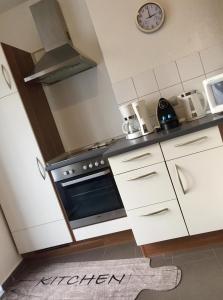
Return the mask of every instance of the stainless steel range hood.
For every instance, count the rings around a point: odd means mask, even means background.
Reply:
[[[71,43],[63,16],[57,0],[42,0],[30,7],[40,38],[46,52],[44,55],[36,65],[33,73],[25,78],[24,79],[25,82],[35,80],[48,85],[52,84],[96,66],[95,62],[88,58],[83,56],[75,49]]]

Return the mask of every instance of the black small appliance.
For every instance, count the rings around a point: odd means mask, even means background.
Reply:
[[[165,98],[160,98],[158,103],[157,110],[157,116],[160,126],[161,130],[162,129],[168,130],[176,127],[179,126],[179,122],[176,114],[173,107],[172,106]]]

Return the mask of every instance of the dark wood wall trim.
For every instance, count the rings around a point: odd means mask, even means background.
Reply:
[[[210,245],[218,244],[223,243],[223,230],[219,231],[218,231],[201,234],[192,236],[184,237],[171,240],[163,241],[162,242],[145,245],[141,247],[144,255],[148,257],[156,255],[165,254],[175,253],[175,252],[189,249],[202,247]]]
[[[24,51],[8,45],[1,43],[2,47],[6,57],[15,81],[17,86],[18,91],[20,95],[33,130],[45,161],[49,160],[64,152],[64,148],[57,128],[45,94],[41,84],[32,82],[30,83],[25,83],[23,78],[30,74],[31,74],[34,68],[34,64],[30,53]]]

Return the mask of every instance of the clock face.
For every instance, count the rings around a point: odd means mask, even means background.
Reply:
[[[164,10],[156,3],[152,2],[148,2],[139,8],[137,16],[137,24],[140,30],[144,31],[145,32],[153,32],[159,29],[163,23],[164,21]]]

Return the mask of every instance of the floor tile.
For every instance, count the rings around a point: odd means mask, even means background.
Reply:
[[[91,249],[93,250],[79,252],[71,255],[61,256],[62,257],[57,257],[51,260],[51,261],[60,262],[70,262],[83,261],[102,260],[104,259],[105,251],[106,251],[105,248],[100,248],[96,249]]]
[[[223,273],[219,266],[215,258],[209,258],[209,259],[197,261],[190,264],[185,264],[180,266],[182,270],[182,279],[178,289],[180,296],[180,300],[218,300],[223,299]]]
[[[107,247],[105,253],[104,259],[119,259],[140,257],[142,256],[140,252],[138,252],[136,244],[133,242],[125,244],[109,247]]]
[[[190,263],[211,258],[216,258],[212,249],[200,249],[198,250],[185,251],[178,254],[173,255],[173,264],[177,265],[178,266]]]
[[[221,265],[223,268],[223,246],[222,244],[214,247],[213,246],[213,250],[216,256],[218,261]]]
[[[157,256],[151,257],[151,267],[158,267],[166,265],[171,265],[173,264],[173,260],[172,256],[160,255],[161,256]]]

